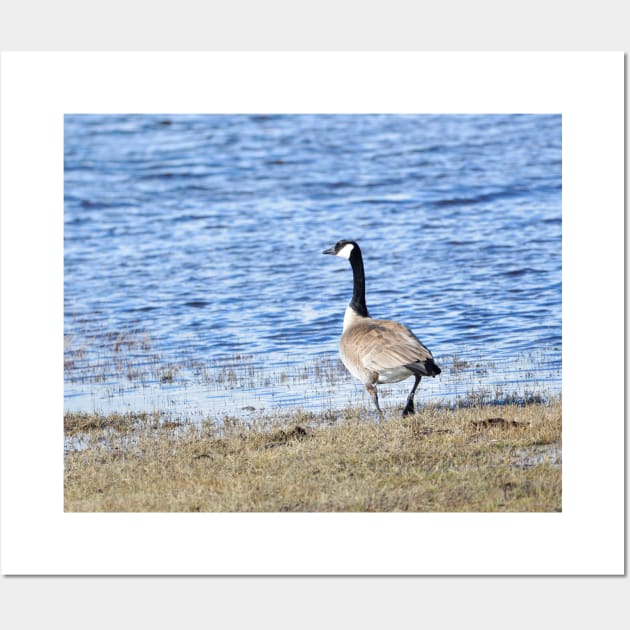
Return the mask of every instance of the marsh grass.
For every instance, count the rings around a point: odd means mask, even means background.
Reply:
[[[284,415],[261,416],[248,423],[235,416],[218,425],[214,422],[188,423],[158,414],[65,414],[66,436],[79,439],[77,448],[69,448],[65,456],[65,511],[110,511],[299,512],[374,511],[561,511],[561,401],[548,404],[506,405],[499,407],[483,405],[455,408],[426,404],[418,414],[404,418],[394,413],[382,422],[375,422],[368,409],[359,407],[321,414],[299,411]]]
[[[64,368],[67,408],[75,411],[97,409],[108,413],[126,409],[167,409],[182,418],[196,420],[203,414],[221,415],[231,410],[263,412],[288,410],[303,406],[318,412],[325,408],[368,403],[369,398],[363,387],[346,370],[335,351],[302,358],[278,354],[272,356],[237,354],[201,359],[194,347],[184,345],[176,351],[159,347],[146,332],[132,331],[123,332],[91,331],[67,333],[65,337]],[[443,373],[437,378],[423,381],[419,395],[423,401],[433,400],[456,406],[544,404],[558,395],[561,388],[561,362],[558,348],[545,348],[511,357],[480,355],[478,349],[461,348],[461,353],[436,357]],[[380,387],[379,396],[385,408],[397,404],[408,395],[409,383],[403,382]]]

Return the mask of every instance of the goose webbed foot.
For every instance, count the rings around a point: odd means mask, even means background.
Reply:
[[[415,375],[415,381],[410,393],[409,394],[407,399],[406,404],[402,412],[402,416],[411,415],[415,413],[414,398],[417,387],[421,379],[420,375]]]

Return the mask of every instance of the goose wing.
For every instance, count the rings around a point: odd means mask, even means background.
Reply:
[[[349,329],[344,335],[347,346],[353,347],[357,357],[365,369],[378,373],[403,366],[429,374],[434,371],[430,368],[435,365],[432,359],[432,354],[416,337],[409,328],[397,322],[385,320],[369,320]],[[426,363],[427,370],[423,369]]]

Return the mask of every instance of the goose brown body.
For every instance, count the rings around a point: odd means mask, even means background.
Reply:
[[[346,310],[344,318],[343,332],[340,342],[340,355],[343,363],[350,373],[363,382],[371,396],[380,415],[382,413],[379,407],[375,384],[398,382],[414,375],[415,381],[402,414],[414,413],[413,397],[422,376],[436,376],[441,372],[430,351],[414,334],[408,327],[396,321],[376,319],[370,317],[365,304],[365,285],[362,256],[358,244],[353,241],[339,241],[335,246],[324,252],[337,255],[350,260],[354,274],[354,289],[353,298]]]
[[[366,384],[386,383],[402,381],[416,373],[427,376],[433,375],[435,366],[431,352],[421,343],[408,327],[395,321],[356,317],[350,326],[343,332],[340,344],[340,353],[343,363],[350,372]]]

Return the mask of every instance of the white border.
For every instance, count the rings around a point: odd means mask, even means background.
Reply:
[[[3,574],[619,574],[623,571],[623,264],[623,54],[614,53],[5,53],[2,57],[2,570]],[[559,514],[63,514],[62,472],[63,188],[63,113],[138,112],[150,113],[223,112],[563,113],[563,329],[564,425],[563,512]]]

